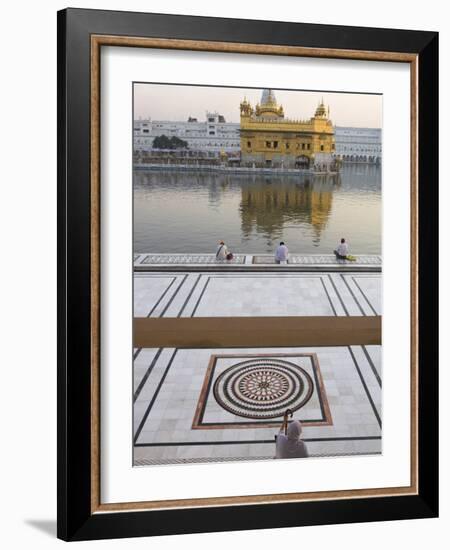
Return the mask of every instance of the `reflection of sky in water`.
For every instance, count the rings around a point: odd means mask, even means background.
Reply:
[[[284,240],[292,253],[331,253],[341,237],[346,237],[352,253],[381,253],[381,167],[366,165],[349,165],[343,167],[339,178],[303,175],[298,177],[225,175],[216,174],[134,171],[134,238],[135,252],[208,253],[215,251],[217,240],[224,239],[231,250],[237,253],[253,253],[272,252],[279,240]]]

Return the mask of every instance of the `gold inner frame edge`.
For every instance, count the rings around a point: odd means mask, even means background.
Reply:
[[[158,38],[149,38],[108,35],[91,35],[91,65],[90,108],[91,122],[90,137],[91,165],[90,169],[91,183],[91,398],[91,514],[122,511],[209,507],[235,505],[268,504],[298,501],[353,499],[371,497],[418,495],[418,288],[418,66],[418,55],[408,53],[308,47]],[[398,487],[333,491],[323,491],[311,493],[294,493],[154,501],[101,504],[100,499],[100,296],[100,51],[102,46],[136,47],[215,52],[363,60],[408,63],[410,67],[410,99],[411,103],[410,128],[411,172],[410,216],[411,230],[411,264],[410,271],[411,293],[411,380],[410,395],[411,403],[410,486]]]

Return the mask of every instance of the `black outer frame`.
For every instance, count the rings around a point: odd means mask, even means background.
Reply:
[[[71,8],[58,12],[58,389],[58,507],[57,536],[64,540],[80,540],[282,527],[434,517],[438,515],[438,162],[438,33],[433,32],[336,26],[79,9]],[[90,256],[90,34],[99,34],[327,48],[410,53],[419,55],[418,86],[418,162],[419,310],[418,323],[419,345],[419,438],[419,495],[302,502],[91,514],[91,431]]]

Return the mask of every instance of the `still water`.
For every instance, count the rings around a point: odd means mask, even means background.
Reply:
[[[339,176],[315,176],[303,174],[298,176],[252,175],[164,172],[138,170],[134,171],[134,252],[163,253],[215,253],[217,242],[222,239],[234,253],[272,253],[280,240],[285,241],[291,253],[331,254],[341,237],[345,237],[350,247],[350,252],[356,254],[381,254],[381,167],[374,165],[344,165]]]

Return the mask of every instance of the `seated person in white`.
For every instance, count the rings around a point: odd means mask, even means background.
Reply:
[[[285,423],[284,423],[276,437],[276,458],[284,459],[287,458],[305,458],[309,456],[306,445],[301,439],[302,427],[300,421],[294,420],[288,424],[286,435],[285,432]]]
[[[229,252],[227,247],[224,242],[225,241],[220,241],[216,252],[216,260],[226,260],[227,256]]]
[[[348,255],[348,245],[346,242],[344,238],[342,238],[340,243],[334,252],[337,258],[340,259],[346,259]]]
[[[280,263],[286,264],[288,259],[289,252],[287,247],[284,242],[280,242],[280,243],[275,252],[275,262],[279,264],[282,264]]]

